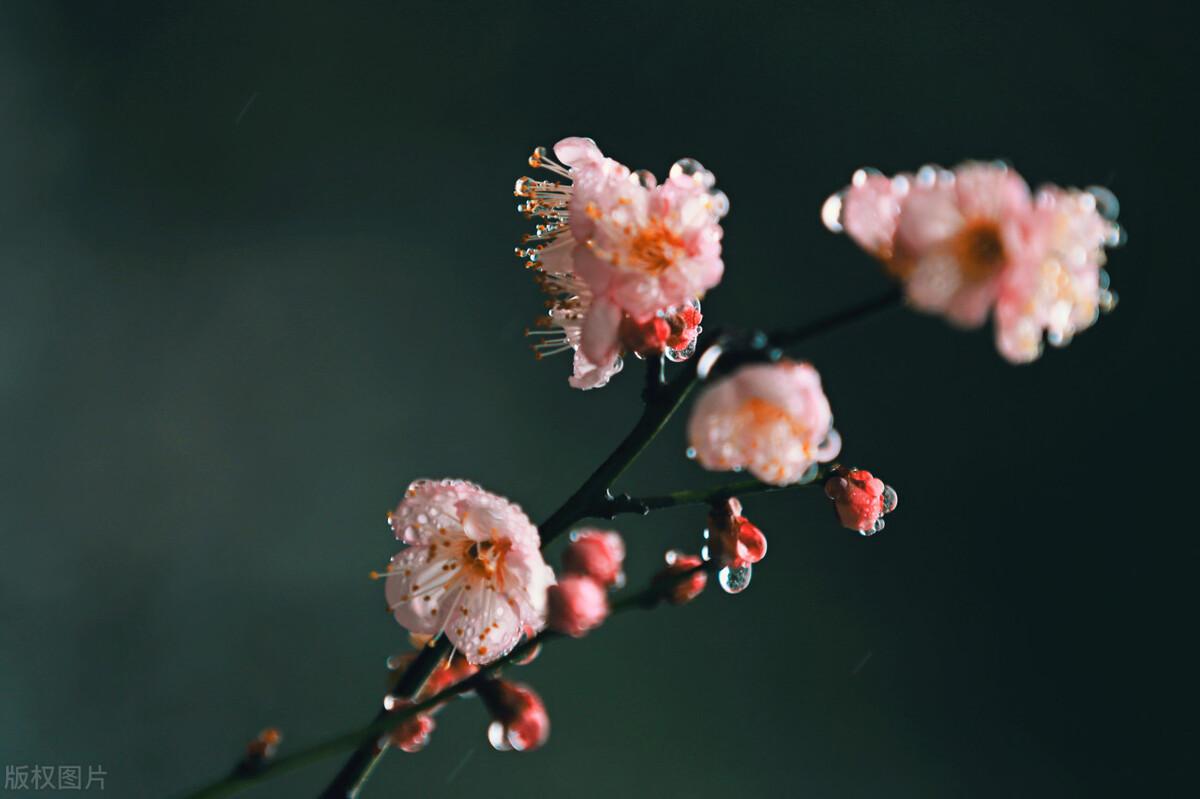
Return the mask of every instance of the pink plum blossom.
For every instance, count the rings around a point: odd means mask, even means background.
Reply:
[[[919,310],[941,315],[961,327],[979,327],[994,312],[998,349],[1005,358],[1017,363],[1035,360],[1041,352],[1043,338],[1060,345],[1096,320],[1097,310],[1113,305],[1103,272],[1104,247],[1120,242],[1120,228],[1097,209],[1096,196],[1108,197],[1115,213],[1115,199],[1102,188],[1084,192],[1047,186],[1034,197],[1023,179],[1004,164],[968,162],[951,171],[926,165],[914,174],[902,173],[890,178],[871,170],[857,170],[849,187],[827,199],[821,215],[830,230],[843,231],[903,282],[908,303]]]
[[[777,363],[744,366],[731,376],[720,380],[704,392],[695,404],[688,425],[689,452],[707,469],[721,471],[747,469],[762,481],[778,485],[797,482],[813,464],[833,459],[841,449],[840,437],[832,427],[832,413],[817,372],[810,364],[785,360]]]
[[[1105,245],[1119,242],[1120,229],[1115,222],[1102,216],[1097,207],[1097,195],[1090,192],[1048,187],[1038,191],[1030,227],[1041,257],[1022,263],[1005,274],[995,310],[996,343],[1001,354],[1014,363],[1034,361],[1041,353],[1043,339],[1058,347],[1069,343],[1075,334],[1091,326],[1102,310],[1110,310],[1116,298],[1107,288],[1107,274],[1101,269],[1106,260]]]
[[[563,332],[537,346],[540,353],[573,349],[577,354],[572,385],[582,388],[600,387],[617,369],[622,349],[642,355],[664,352],[675,361],[689,357],[698,327],[698,314],[688,311],[723,275],[720,220],[729,208],[725,195],[713,188],[715,177],[692,159],[678,160],[663,184],[647,171],[636,172],[604,155],[590,139],[574,137],[562,140],[553,148],[560,164],[538,147],[529,164],[552,171],[566,182],[520,178],[514,192],[525,200],[518,209],[540,222],[517,253],[549,278],[542,285],[552,295],[550,318],[543,326]],[[669,334],[652,321],[668,320]]]
[[[386,574],[386,597],[397,622],[416,634],[445,634],[471,664],[485,664],[506,654],[517,643],[526,627],[539,631],[545,623],[547,587],[555,582],[553,572],[542,558],[538,531],[518,506],[466,480],[415,480],[389,520],[395,535],[408,546],[392,558]]]

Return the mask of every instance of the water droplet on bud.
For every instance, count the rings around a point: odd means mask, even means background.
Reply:
[[[897,493],[891,486],[885,485],[881,498],[883,509],[885,513],[889,513],[895,509],[898,503],[898,497]]]
[[[487,735],[489,742],[496,751],[509,751],[513,748],[509,742],[505,725],[498,721],[494,721],[489,724],[487,731]]]
[[[838,192],[828,197],[822,206],[821,211],[821,220],[825,227],[832,232],[837,233],[841,233],[844,229],[841,219],[844,197],[843,192]]]
[[[742,592],[750,585],[752,574],[752,564],[745,564],[737,567],[727,566],[718,571],[718,581],[721,587],[726,593],[735,594]]]

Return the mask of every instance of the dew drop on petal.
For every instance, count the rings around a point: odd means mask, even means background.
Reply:
[[[697,455],[695,448],[689,447],[685,452],[687,459],[695,459]]]
[[[722,589],[728,594],[736,594],[745,590],[751,583],[752,567],[749,563],[737,567],[727,566],[718,571],[718,581]]]
[[[496,751],[510,751],[512,747],[508,739],[506,732],[505,725],[498,721],[494,721],[489,724],[487,731],[487,735],[489,742]]]
[[[701,547],[700,554],[701,559],[706,562],[710,560],[710,555],[709,546],[705,545]]]
[[[397,705],[398,700],[393,696],[389,694],[384,697],[383,702],[383,708],[387,711],[392,711]]]
[[[841,219],[843,204],[843,192],[838,192],[828,197],[825,201],[821,209],[821,219],[826,228],[832,232],[837,233],[841,233],[844,229]]]
[[[664,556],[664,560],[668,566],[674,565],[674,564],[678,559],[680,553],[676,550],[667,550]]]

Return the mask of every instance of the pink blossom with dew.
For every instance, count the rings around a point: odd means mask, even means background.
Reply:
[[[583,353],[585,376],[598,369],[611,373],[622,348],[621,325],[626,318],[640,326],[655,318],[691,317],[686,310],[721,280],[721,220],[729,206],[724,194],[712,188],[716,178],[691,158],[677,161],[662,185],[647,171],[634,172],[602,153],[592,140],[575,137],[562,140],[553,148],[561,164],[551,159],[542,147],[535,150],[529,164],[552,171],[566,182],[520,178],[514,192],[525,200],[517,208],[540,222],[517,252],[531,266],[552,277],[548,286],[553,296],[582,298],[571,305],[571,328],[561,326],[553,304],[548,327],[564,331],[539,348],[543,353],[570,348]],[[663,345],[675,361],[688,357],[694,334],[680,345]],[[598,380],[582,378],[577,367],[577,382],[599,385]],[[586,284],[586,293],[576,283]]]
[[[832,460],[840,450],[842,440],[832,426],[832,413],[816,370],[807,363],[785,360],[777,363],[745,366],[707,389],[695,403],[688,425],[689,453],[705,468],[718,471],[747,469],[760,480],[777,486],[797,482],[814,463]]]
[[[1043,339],[1055,346],[1065,346],[1078,333],[1093,325],[1102,310],[1106,312],[1115,307],[1116,295],[1108,288],[1108,275],[1102,268],[1106,258],[1105,247],[1121,243],[1122,230],[1115,221],[1101,214],[1101,207],[1115,216],[1116,198],[1102,188],[1084,191],[1047,187],[1038,191],[1031,228],[1042,257],[1010,270],[1004,277],[995,310],[996,344],[1001,354],[1011,362],[1023,363],[1035,360],[1041,355]]]
[[[998,350],[1010,361],[1020,363],[1038,358],[1044,339],[1061,346],[1096,320],[1098,310],[1110,309],[1116,301],[1101,270],[1105,247],[1120,244],[1124,235],[1115,221],[1117,200],[1106,189],[1066,190],[1051,186],[1040,190],[1034,199],[1022,177],[1003,164],[968,162],[951,171],[931,166],[889,178],[869,169],[856,171],[849,186],[826,200],[821,216],[828,229],[845,233],[903,282],[908,302],[918,310],[941,315],[961,327],[978,327],[994,309]]]
[[[388,606],[398,622],[414,633],[435,635],[442,632],[472,665],[486,664],[508,653],[519,640],[525,627],[540,631],[546,622],[546,589],[555,582],[554,574],[541,555],[538,531],[518,506],[467,481],[447,479],[413,481],[389,521],[395,535],[408,546],[393,557],[384,576]]]

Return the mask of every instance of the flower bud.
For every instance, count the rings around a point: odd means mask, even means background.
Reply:
[[[742,504],[733,496],[724,501],[713,505],[708,516],[708,530],[717,562],[724,566],[739,567],[759,562],[765,557],[767,546],[765,535],[742,515]]]
[[[557,584],[550,587],[547,594],[547,624],[550,629],[575,637],[580,637],[601,624],[609,613],[606,591],[602,585],[590,577],[577,574],[567,574],[560,579]]]
[[[563,571],[590,577],[605,587],[611,587],[620,580],[625,550],[621,537],[617,532],[589,529],[578,533],[563,553],[562,558]]]
[[[635,322],[631,317],[625,316],[620,323],[618,334],[622,347],[628,351],[643,357],[657,356],[663,352],[671,335],[671,327],[666,319],[656,316],[642,323]]]
[[[419,713],[400,722],[388,735],[388,742],[393,746],[407,753],[414,753],[422,750],[428,742],[429,737],[436,725],[432,716],[425,713]]]
[[[526,685],[500,680],[487,680],[479,688],[479,694],[492,716],[493,721],[488,731],[488,737],[494,748],[501,750],[531,751],[542,746],[549,737],[550,723],[548,715],[540,697]]]
[[[865,536],[873,535],[884,528],[882,516],[896,507],[898,499],[895,491],[866,470],[838,467],[825,486],[826,495],[833,500],[838,519],[845,528],[858,531]]]
[[[705,589],[708,573],[702,569],[703,561],[699,556],[682,554],[672,551],[667,553],[667,567],[654,576],[653,582],[663,600],[675,605],[685,604],[696,598]]]

